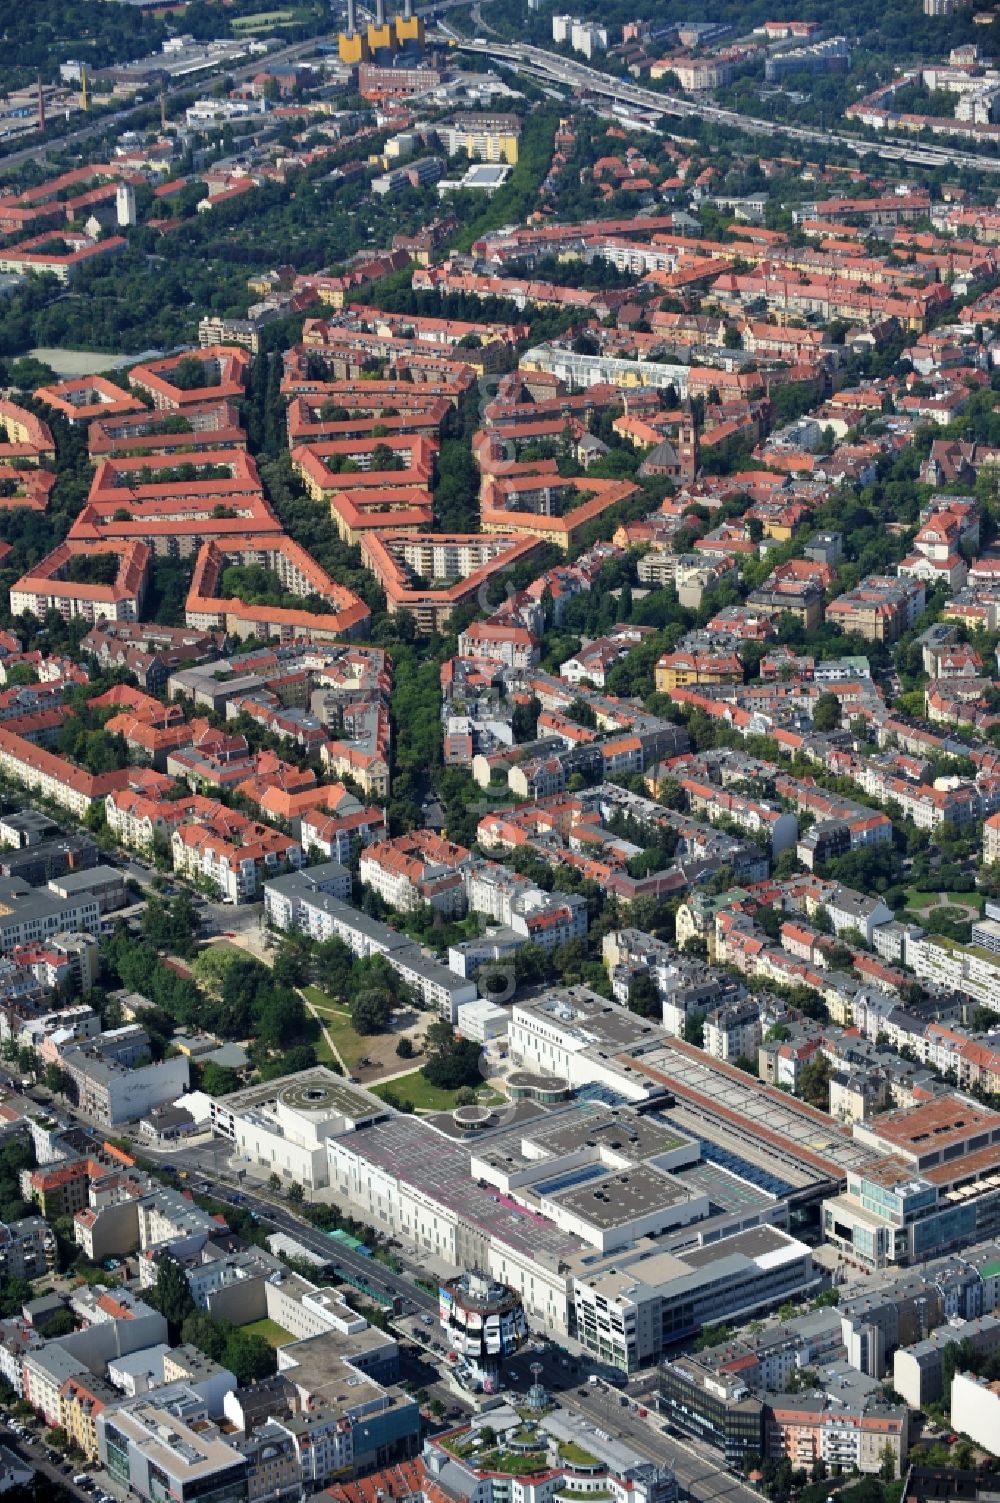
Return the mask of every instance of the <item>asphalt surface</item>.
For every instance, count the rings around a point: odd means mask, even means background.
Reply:
[[[141,1152],[161,1166],[186,1171],[188,1178],[177,1186],[210,1196],[218,1202],[252,1212],[266,1229],[284,1232],[323,1259],[361,1277],[380,1294],[401,1299],[403,1316],[409,1315],[419,1346],[401,1332],[402,1374],[443,1402],[450,1424],[458,1423],[472,1405],[451,1389],[437,1320],[438,1298],[415,1281],[423,1271],[393,1249],[404,1270],[399,1274],[380,1262],[342,1246],[300,1218],[292,1207],[258,1190],[223,1182],[222,1175],[234,1172],[229,1164],[231,1144],[216,1138],[210,1143],[182,1146],[170,1152],[154,1152],[142,1144]],[[597,1365],[597,1373],[614,1377],[615,1387],[604,1381],[592,1386],[587,1381],[596,1368],[593,1361],[543,1339],[532,1342],[509,1363],[506,1375],[511,1395],[524,1394],[535,1380],[533,1365],[541,1368],[538,1378],[560,1404],[584,1417],[597,1430],[630,1444],[640,1456],[672,1469],[683,1495],[699,1503],[751,1503],[759,1496],[723,1469],[719,1456],[689,1439],[666,1435],[655,1407],[656,1373],[646,1371],[625,1384],[623,1376]],[[12,1446],[21,1448],[33,1467],[69,1489],[82,1502],[91,1495],[73,1487],[68,1473],[48,1461],[44,1444],[27,1444],[11,1436]],[[423,1315],[434,1316],[433,1324],[412,1320]],[[640,1404],[648,1410],[644,1417],[637,1412]],[[0,1078],[9,1073],[0,1065]],[[433,1344],[442,1345],[440,1356]]]
[[[416,1283],[417,1270],[398,1274],[381,1262],[342,1245],[298,1217],[292,1209],[280,1201],[250,1188],[237,1188],[221,1181],[220,1175],[225,1172],[223,1154],[227,1156],[231,1145],[216,1138],[212,1144],[196,1145],[166,1153],[154,1153],[143,1147],[142,1153],[161,1165],[187,1170],[188,1181],[179,1181],[179,1187],[206,1194],[225,1204],[253,1212],[259,1222],[269,1229],[287,1234],[324,1259],[362,1277],[379,1293],[403,1300],[403,1313],[437,1312],[438,1297]]]
[[[619,102],[681,118],[697,117],[757,135],[784,137],[794,141],[843,148],[859,156],[871,156],[931,166],[947,165],[1000,174],[1000,158],[980,156],[937,143],[904,144],[880,137],[873,140],[829,130],[772,122],[706,103],[658,93],[544,49],[529,44],[502,44],[495,40],[456,41],[459,50],[489,53],[490,57],[568,88],[585,88]]]
[[[547,1342],[539,1353],[530,1345],[508,1364],[507,1379],[512,1392],[524,1394],[533,1382],[532,1365],[541,1366],[540,1381],[564,1406],[583,1415],[595,1428],[631,1444],[641,1456],[673,1469],[682,1492],[699,1503],[750,1503],[759,1496],[723,1469],[720,1457],[688,1440],[666,1436],[655,1408],[656,1373],[641,1373],[626,1386],[630,1400],[647,1408],[646,1418],[621,1402],[622,1390],[603,1383],[592,1386],[587,1382],[595,1364]],[[435,1326],[426,1328],[426,1341],[439,1339],[436,1321],[438,1298],[416,1283],[417,1268],[397,1274],[380,1263],[339,1246],[322,1233],[299,1219],[291,1209],[256,1193],[220,1183],[217,1156],[230,1145],[216,1141],[214,1145],[193,1146],[158,1158],[189,1170],[190,1177],[184,1188],[204,1189],[217,1200],[252,1211],[264,1225],[287,1233],[312,1251],[364,1276],[385,1293],[402,1297],[405,1314],[434,1314]],[[412,1346],[404,1357],[404,1373],[455,1410],[465,1407],[446,1385],[445,1364],[433,1351],[422,1353]],[[393,1251],[405,1268],[406,1259]]]
[[[721,1456],[688,1441],[665,1436],[653,1409],[644,1420],[633,1410],[621,1405],[618,1391],[587,1386],[585,1392],[574,1389],[559,1396],[565,1406],[580,1413],[606,1434],[624,1441],[649,1460],[669,1466],[676,1476],[681,1493],[702,1503],[759,1503],[759,1495],[723,1468]]]
[[[70,1462],[54,1463],[49,1460],[49,1447],[28,1426],[27,1422],[18,1420],[18,1424],[24,1424],[27,1433],[22,1437],[17,1436],[7,1425],[0,1426],[0,1442],[25,1461],[35,1474],[57,1484],[81,1503],[93,1503],[93,1493],[74,1486],[72,1477],[80,1473],[80,1466]],[[41,1431],[42,1427],[32,1422],[35,1430]]]
[[[104,111],[82,126],[44,142],[26,146],[0,158],[0,177],[11,174],[27,162],[45,161],[49,152],[60,153],[83,143],[116,127],[121,131],[128,129],[130,120],[158,104],[158,95],[117,111]],[[262,67],[293,60],[314,49],[323,38],[315,38],[274,52],[265,59],[259,57],[236,67],[221,67],[166,91],[168,113],[171,102],[191,93],[192,89],[208,93],[215,82],[226,77],[237,80],[254,77]]]

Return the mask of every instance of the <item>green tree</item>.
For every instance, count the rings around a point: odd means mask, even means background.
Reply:
[[[152,1292],[152,1302],[171,1327],[178,1328],[182,1326],[187,1317],[195,1313],[195,1303],[181,1266],[171,1254],[167,1253],[158,1258],[156,1279]]]
[[[218,1097],[226,1095],[237,1089],[241,1079],[235,1070],[210,1061],[202,1068],[200,1086],[207,1096]]]
[[[693,1012],[686,1015],[685,1019],[683,1036],[685,1041],[700,1048],[704,1046],[704,1027],[705,1023],[704,1014],[700,1012]]]
[[[648,971],[644,971],[633,978],[629,987],[628,1001],[630,1010],[646,1018],[661,1020],[662,1016],[662,1002],[654,982]]]
[[[813,727],[817,732],[827,732],[839,728],[841,721],[841,706],[838,697],[829,691],[819,695],[813,707],[812,719]]]
[[[440,1089],[457,1091],[466,1086],[478,1086],[482,1080],[479,1064],[480,1058],[480,1045],[473,1041],[457,1039],[448,1024],[442,1020],[443,1028],[436,1031],[437,1025],[432,1025],[427,1034],[427,1041],[430,1051],[422,1072],[429,1083]]]
[[[382,988],[373,988],[359,993],[351,999],[351,1021],[356,1032],[365,1036],[384,1032],[388,1029],[391,1020],[392,996]]]
[[[61,1066],[53,1062],[47,1065],[44,1074],[44,1081],[46,1089],[55,1095],[65,1094],[69,1078]]]
[[[818,1051],[802,1067],[800,1078],[799,1093],[805,1101],[823,1110],[827,1110],[829,1105],[829,1084],[832,1073],[832,1066],[824,1053]]]
[[[277,1369],[277,1354],[269,1342],[262,1336],[236,1329],[227,1337],[222,1362],[235,1376],[239,1385],[243,1387],[259,1382],[275,1373]]]

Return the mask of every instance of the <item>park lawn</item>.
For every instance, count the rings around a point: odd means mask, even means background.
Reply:
[[[377,1095],[384,1096],[386,1092],[397,1097],[401,1102],[410,1102],[416,1110],[436,1111],[451,1110],[456,1106],[457,1091],[436,1088],[427,1081],[420,1069],[388,1081],[372,1085],[370,1089]],[[476,1097],[483,1104],[492,1104],[506,1099],[484,1086]]]
[[[256,13],[252,15],[234,19],[232,23],[234,31],[257,31],[272,25],[287,25],[295,21],[295,13],[291,8],[263,13]]]
[[[321,1032],[317,1035],[314,1046],[317,1064],[339,1068],[331,1047],[327,1040],[327,1035]]]
[[[457,1092],[434,1087],[425,1078],[419,1069],[411,1073],[371,1087],[375,1094],[382,1096],[387,1092],[405,1102],[410,1102],[416,1110],[438,1111],[455,1108]]]
[[[973,911],[976,916],[982,916],[985,902],[984,896],[975,892],[922,891],[912,887],[906,887],[906,907],[916,912],[921,912],[930,905],[940,906],[942,897],[947,906],[966,907]]]
[[[270,1318],[263,1318],[245,1325],[241,1328],[247,1335],[261,1335],[275,1350],[296,1340],[295,1336]]]
[[[351,1023],[348,1011],[337,1006],[330,997],[315,986],[303,987],[303,993],[314,1006],[348,1069],[353,1068],[359,1060],[369,1055],[373,1046],[373,1040],[357,1033]],[[317,1047],[328,1053],[326,1042],[322,1035]]]

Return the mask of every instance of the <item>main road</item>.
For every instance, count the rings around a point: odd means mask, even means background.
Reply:
[[[927,166],[967,167],[980,172],[1000,173],[1000,157],[980,156],[946,146],[875,141],[816,128],[775,123],[707,103],[661,94],[531,44],[476,40],[455,42],[458,49],[485,54],[536,76],[572,89],[585,89],[624,104],[680,118],[699,118],[754,134],[783,137],[821,146],[833,145],[861,156],[873,154],[882,158]]]
[[[655,1376],[645,1374],[631,1382],[626,1390],[603,1383],[593,1385],[588,1382],[593,1367],[586,1357],[569,1357],[559,1348],[548,1346],[542,1354],[520,1353],[511,1364],[512,1387],[523,1392],[530,1383],[533,1363],[541,1366],[540,1380],[566,1409],[578,1413],[593,1430],[624,1442],[645,1459],[670,1468],[676,1476],[682,1495],[699,1503],[759,1503],[759,1495],[725,1469],[721,1456],[686,1438],[665,1435],[652,1407],[644,1417],[638,1412],[647,1391],[655,1387]]]
[[[673,1470],[683,1495],[697,1503],[759,1503],[758,1495],[724,1468],[719,1457],[694,1441],[663,1432],[652,1410],[644,1417],[637,1407],[655,1385],[655,1375],[645,1373],[629,1382],[626,1392],[607,1383],[589,1384],[595,1365],[589,1357],[543,1339],[516,1356],[508,1367],[507,1377],[513,1394],[524,1394],[533,1380],[532,1365],[540,1365],[540,1381],[565,1408],[580,1415],[594,1429],[629,1444],[641,1457]],[[438,1297],[416,1280],[422,1271],[399,1256],[402,1272],[337,1243],[305,1221],[285,1203],[257,1189],[230,1184],[221,1177],[230,1172],[221,1161],[232,1149],[227,1140],[215,1139],[210,1143],[185,1145],[174,1150],[157,1152],[144,1144],[139,1147],[159,1167],[187,1173],[183,1186],[206,1194],[216,1201],[252,1213],[264,1227],[285,1233],[325,1261],[336,1264],[349,1275],[359,1276],[385,1296],[401,1298],[404,1314],[437,1317]],[[432,1360],[444,1377],[444,1366],[425,1350],[425,1360]]]
[[[0,179],[11,174],[24,164],[44,161],[50,151],[59,152],[73,149],[117,126],[120,131],[128,129],[129,123],[142,113],[159,104],[158,95],[116,111],[104,111],[88,122],[47,141],[29,145],[0,157]],[[251,78],[265,68],[295,60],[316,50],[317,46],[332,39],[328,36],[320,36],[286,46],[275,52],[234,67],[223,64],[215,69],[167,89],[165,97],[168,106],[194,89],[207,90],[214,83],[224,78],[230,78],[234,81]],[[437,0],[437,3],[415,7],[415,14],[430,18],[439,13],[468,3],[468,0]]]
[[[0,158],[0,177],[8,175],[25,163],[44,161],[50,151],[61,153],[82,144],[114,127],[122,131],[129,129],[129,122],[159,103],[157,95],[117,111],[103,111],[87,123],[45,142],[27,146]],[[317,38],[309,41],[293,44],[269,55],[235,67],[221,66],[194,79],[167,89],[165,95],[167,104],[191,92],[193,88],[208,89],[215,81],[228,77],[235,81],[254,77],[263,67],[295,60],[316,47]]]
[[[252,1213],[261,1224],[286,1234],[331,1264],[335,1263],[351,1274],[361,1276],[379,1292],[391,1298],[400,1297],[406,1310],[430,1313],[438,1310],[438,1297],[418,1283],[416,1269],[398,1273],[375,1258],[361,1254],[332,1240],[323,1232],[302,1219],[278,1199],[249,1188],[231,1186],[221,1180],[220,1154],[232,1146],[223,1139],[214,1139],[211,1143],[158,1153],[141,1144],[137,1145],[141,1153],[162,1169],[184,1170],[190,1177],[182,1186],[205,1194],[217,1201]]]

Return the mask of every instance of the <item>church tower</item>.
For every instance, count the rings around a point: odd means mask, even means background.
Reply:
[[[683,405],[681,421],[676,448],[679,463],[681,484],[690,484],[696,479],[700,461],[697,428],[690,401],[686,400]]]

